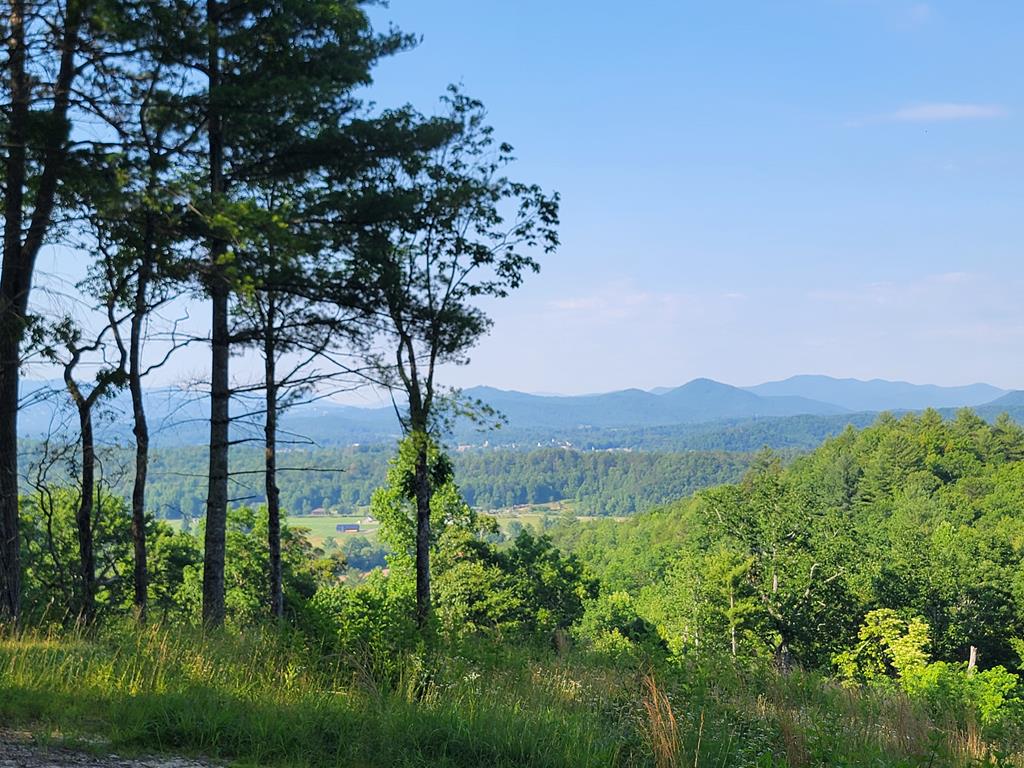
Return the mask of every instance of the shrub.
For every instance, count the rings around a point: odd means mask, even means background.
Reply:
[[[622,590],[601,596],[586,602],[582,618],[575,630],[576,637],[596,652],[617,659],[657,656],[664,656],[664,647],[655,626],[640,616],[630,595]]]

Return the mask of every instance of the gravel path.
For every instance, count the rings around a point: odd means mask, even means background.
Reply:
[[[171,757],[157,757],[123,758],[114,754],[101,756],[62,747],[47,747],[34,744],[29,735],[24,733],[0,731],[0,768],[211,768],[210,764],[187,759]]]

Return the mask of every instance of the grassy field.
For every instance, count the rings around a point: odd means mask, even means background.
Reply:
[[[0,639],[0,722],[99,750],[167,751],[245,765],[458,768],[537,766],[555,768],[614,765],[621,747],[603,725],[589,702],[566,700],[565,675],[519,663],[495,666],[485,678],[465,656],[441,665],[427,676],[423,659],[413,660],[396,688],[310,653],[285,634],[255,630],[239,635],[156,628],[140,632],[128,630],[101,638],[34,636]]]
[[[575,503],[570,500],[543,504],[523,505],[493,510],[481,510],[485,514],[494,516],[505,535],[513,532],[513,523],[517,522],[524,527],[531,527],[536,533],[543,532],[545,520],[552,523],[563,517],[571,516],[580,521],[594,521],[603,518],[575,515]],[[367,522],[368,509],[363,515],[326,515],[322,516],[300,515],[288,515],[285,522],[291,527],[306,529],[310,540],[317,546],[322,546],[326,538],[333,538],[340,545],[346,537],[354,534],[338,532],[335,527],[340,524],[360,524],[359,534],[376,543],[379,524],[376,520]],[[174,529],[180,529],[182,520],[165,520]],[[613,518],[620,522],[629,518]]]
[[[339,542],[345,537],[354,534],[338,532],[335,527],[340,524],[360,524],[359,534],[376,541],[376,535],[380,525],[377,521],[367,522],[367,515],[336,515],[314,516],[305,515],[301,516],[290,515],[285,518],[286,523],[289,527],[306,529],[311,540],[316,546],[321,546],[326,538],[332,537]],[[176,530],[180,530],[182,523],[181,519],[172,519],[163,521]]]
[[[0,724],[101,750],[164,752],[201,756],[242,765],[455,768],[501,767],[576,768],[952,768],[1024,766],[1019,746],[996,757],[972,723],[930,713],[893,689],[845,689],[811,673],[745,672],[723,660],[659,668],[520,644],[475,643],[418,650],[403,661],[402,672],[388,683],[358,663],[346,667],[343,655],[322,656],[306,647],[296,634],[250,628],[244,632],[208,632],[177,626],[109,629],[98,635],[24,634],[0,638]]]
[[[341,524],[358,524],[360,528],[358,534],[367,537],[372,541],[376,540],[379,523],[375,520],[368,522],[366,515],[360,516],[327,515],[329,516],[287,516],[286,523],[293,528],[307,530],[309,539],[317,546],[322,546],[325,539],[333,537],[339,545],[345,537],[357,534],[338,532],[335,528]]]

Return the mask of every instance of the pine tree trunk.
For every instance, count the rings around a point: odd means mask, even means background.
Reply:
[[[26,327],[28,301],[36,258],[49,229],[59,181],[67,151],[67,128],[48,131],[42,141],[42,171],[32,184],[31,216],[26,228],[25,201],[31,93],[25,23],[26,0],[8,0],[5,30],[7,57],[3,70],[8,79],[9,105],[5,110],[4,225],[2,265],[0,269],[0,621],[18,619],[20,608],[20,586],[17,437],[21,345]],[[66,3],[62,29],[56,27],[59,60],[48,117],[52,126],[67,126],[71,87],[77,72],[75,58],[85,3]]]
[[[18,387],[20,336],[8,330],[12,324],[19,322],[17,312],[0,310],[0,322],[4,327],[0,332],[0,624],[7,620],[17,621],[19,615],[20,601],[20,583],[17,448]],[[7,303],[5,296],[0,301]]]
[[[206,514],[203,589],[203,623],[209,626],[221,626],[225,618],[225,545],[228,496],[229,398],[228,291],[222,280],[217,280],[212,291],[213,317],[212,340],[210,443],[209,448],[209,484]]]
[[[735,601],[734,588],[730,583],[730,592],[729,596],[730,606],[730,634],[731,654],[734,659],[737,655],[737,638],[735,612]]]
[[[140,267],[130,331],[129,362],[129,387],[131,395],[133,412],[133,431],[135,438],[135,474],[132,493],[132,519],[134,608],[138,621],[146,622],[148,610],[148,575],[145,509],[149,451],[149,432],[144,405],[141,381],[141,363],[142,327],[146,310],[146,300],[151,264],[145,255]],[[151,225],[147,221],[147,229],[151,231]]]
[[[276,320],[274,297],[268,294],[268,304],[264,335],[265,379],[266,395],[265,438],[265,487],[268,517],[269,587],[269,604],[272,615],[281,620],[284,616],[282,577],[280,517],[280,495],[276,480],[276,437],[278,406],[278,397],[276,377],[276,344],[274,324]]]
[[[229,408],[229,288],[221,261],[226,251],[224,241],[214,233],[209,241],[209,285],[212,307],[211,340],[211,407],[208,491],[206,516],[203,587],[203,622],[208,626],[221,626],[225,618],[225,545],[228,492]],[[220,71],[220,48],[218,30],[218,5],[216,0],[207,0],[208,42],[208,98],[209,166],[211,198],[216,209],[224,195],[222,122],[218,107]]]
[[[96,581],[93,531],[95,480],[95,460],[93,428],[91,414],[91,404],[81,400],[77,403],[81,433],[81,495],[76,517],[77,530],[79,546],[80,576],[82,587],[80,617],[86,624],[91,624],[95,616]]]
[[[11,0],[7,23],[9,88],[11,100],[7,116],[6,157],[4,185],[4,232],[2,270],[0,274],[0,619],[18,620],[20,605],[20,585],[17,441],[20,348],[23,335],[30,273],[26,266],[22,245],[24,213],[24,193],[29,91],[25,68],[24,0]]]

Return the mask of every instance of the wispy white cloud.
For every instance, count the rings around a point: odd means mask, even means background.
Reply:
[[[632,281],[611,281],[589,294],[555,298],[546,302],[546,309],[557,322],[662,324],[711,317],[721,322],[741,311],[748,298],[747,294],[739,291],[708,292],[656,291],[640,289]]]
[[[1005,117],[1008,113],[1005,107],[1000,105],[950,102],[933,102],[908,105],[885,115],[880,116],[878,120],[885,122],[916,122],[920,123],[991,119]]]
[[[594,320],[623,320],[649,316],[653,312],[670,312],[677,308],[686,298],[679,294],[641,291],[619,283],[615,283],[595,295],[560,298],[548,302],[548,308],[560,313],[570,314]]]

